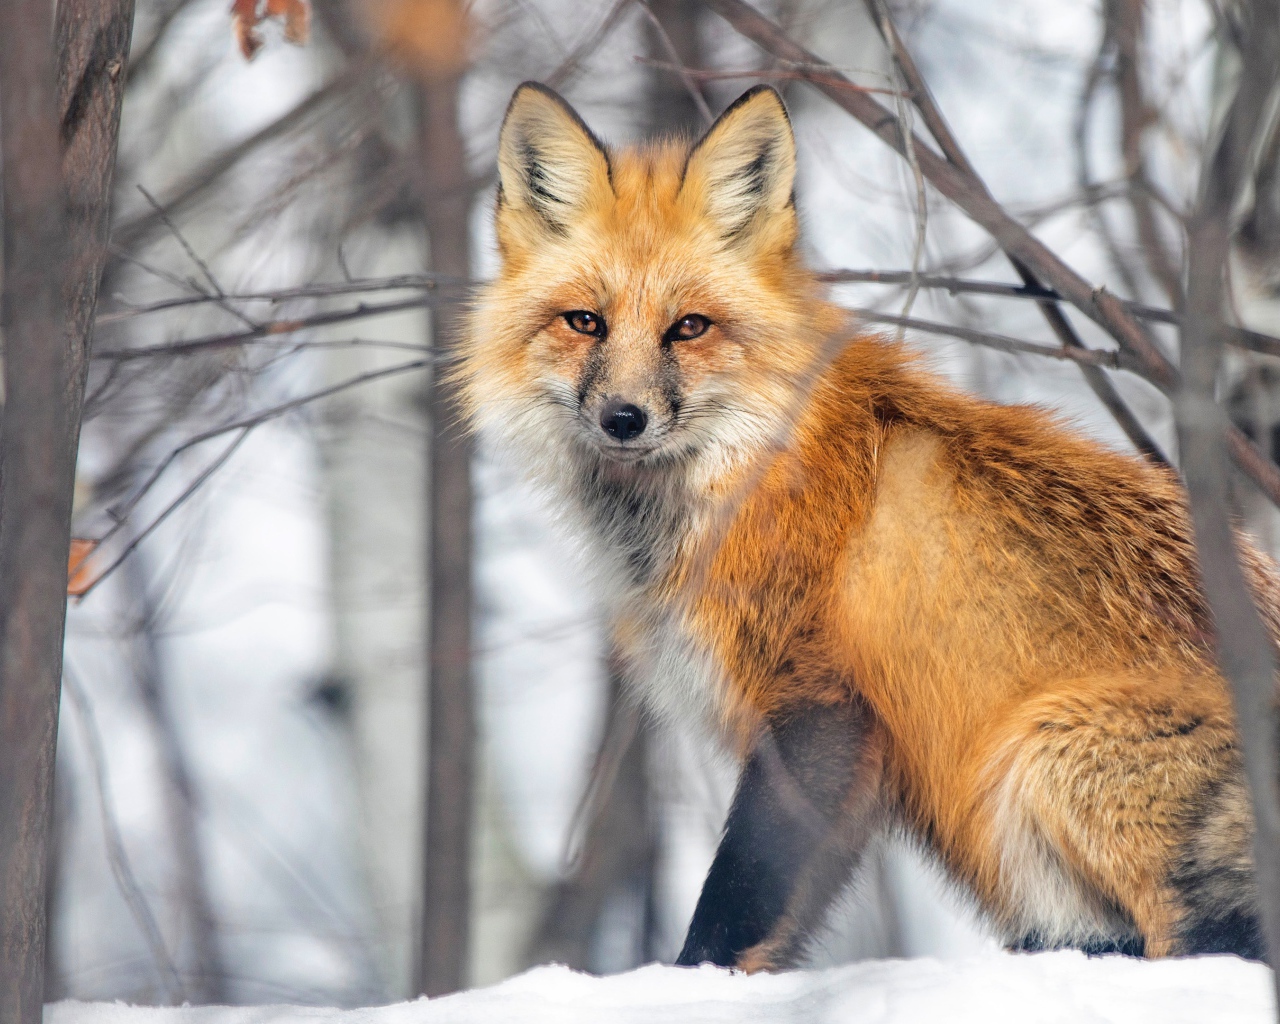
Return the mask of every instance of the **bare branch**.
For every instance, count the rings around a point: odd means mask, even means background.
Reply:
[[[380,291],[411,290],[435,291],[442,288],[454,287],[460,290],[469,288],[473,282],[424,274],[407,274],[383,278],[350,279],[342,282],[305,285],[288,288],[256,292],[226,293],[220,297],[229,302],[264,302],[277,304],[299,299],[336,297],[345,295]],[[186,295],[139,305],[130,305],[123,309],[98,315],[95,322],[99,326],[133,319],[140,316],[196,305],[213,304],[218,297],[201,293],[194,295]]]
[[[821,76],[821,70],[798,70],[784,65],[776,68],[763,68],[732,70],[695,69],[643,56],[636,56],[631,59],[636,63],[656,69],[684,75],[697,81],[769,80],[778,81],[814,81],[816,76]],[[892,96],[900,95],[899,91],[892,88],[865,86],[846,81],[832,79],[829,84],[836,88],[845,88],[870,94]]]
[[[671,62],[667,67],[674,70],[679,76],[705,125],[710,126],[714,121],[714,117],[694,79],[680,60],[676,47],[660,20],[654,13],[647,0],[636,0],[640,9],[646,17]]]
[[[1174,406],[1203,585],[1213,615],[1219,667],[1231,685],[1255,820],[1253,847],[1263,929],[1274,968],[1280,955],[1280,794],[1277,776],[1276,725],[1276,650],[1253,598],[1239,557],[1237,537],[1231,522],[1228,475],[1223,449],[1233,443],[1225,434],[1226,414],[1214,399],[1224,342],[1216,327],[1224,306],[1223,271],[1229,256],[1232,211],[1248,177],[1248,160],[1268,105],[1280,81],[1280,0],[1255,0],[1239,5],[1249,24],[1243,38],[1242,66],[1236,93],[1227,112],[1221,135],[1202,172],[1200,206],[1188,225],[1188,315],[1183,331],[1184,383]],[[1276,996],[1280,1001],[1280,973],[1272,973]]]
[[[141,933],[170,1004],[181,1005],[188,998],[179,972],[169,953],[154,914],[139,884],[121,834],[111,794],[106,755],[92,705],[76,675],[69,666],[64,666],[63,687],[79,717],[84,733],[99,809],[108,864],[119,891]]]
[[[95,360],[112,361],[130,361],[139,359],[187,355],[221,349],[238,347],[268,337],[277,338],[310,328],[370,318],[413,309],[433,308],[447,301],[433,295],[424,295],[415,298],[373,305],[360,304],[354,308],[317,313],[307,317],[268,321],[244,331],[219,334],[154,345],[109,349],[92,353]]]
[[[810,82],[902,155],[907,145],[913,146],[926,179],[988,232],[1011,257],[1042,281],[1047,281],[1060,295],[1110,334],[1118,343],[1145,364],[1144,375],[1164,391],[1173,393],[1179,385],[1180,375],[1118,298],[1102,287],[1094,287],[1018,223],[992,197],[981,181],[940,157],[916,136],[905,134],[893,113],[865,93],[835,89],[816,76],[806,76]],[[767,51],[783,58],[830,68],[742,0],[705,0],[708,6],[727,20],[735,29]],[[1237,460],[1237,464],[1275,504],[1280,505],[1280,472],[1258,451],[1258,459]],[[1235,435],[1229,446],[1232,453],[1257,447],[1234,427]],[[833,68],[826,74],[843,77]],[[1261,466],[1262,476],[1253,475]]]
[[[262,146],[298,128],[326,104],[362,82],[372,65],[361,60],[352,64],[289,111],[244,140],[213,157],[186,177],[163,202],[162,209],[170,216],[175,216],[189,207],[226,173]],[[154,210],[120,226],[113,231],[113,243],[126,249],[137,247],[163,225],[163,218]]]
[[[185,502],[230,456],[251,430],[262,424],[310,403],[367,383],[427,367],[434,361],[430,358],[423,358],[367,372],[268,408],[230,423],[201,432],[171,450],[161,461],[125,504],[110,511],[116,521],[96,543],[100,546],[113,538],[126,524],[143,497],[152,489],[167,470],[182,453],[202,443],[232,432],[241,431],[241,436],[188,488],[172,503],[163,510],[154,521],[131,541],[124,553],[99,574],[78,596],[82,600],[122,563],[125,556],[179,505]]]
[[[901,77],[906,83],[927,127],[950,164],[962,172],[981,189],[988,200],[994,201],[953,134],[930,89],[896,27],[883,0],[864,0],[871,18],[879,28]],[[1094,366],[1082,365],[1081,370],[1086,381],[1137,449],[1157,464],[1168,465],[1168,460],[1104,373]],[[1087,348],[1063,312],[1055,303],[1039,300],[1038,305],[1047,323],[1065,348],[1083,350]],[[1004,247],[1017,274],[1029,288],[1041,288],[1041,282],[1025,261],[1012,254]],[[921,170],[915,156],[916,146],[903,147],[914,173],[919,178]],[[899,129],[903,138],[911,137],[910,124],[899,113]],[[912,295],[917,286],[913,261]]]
[[[919,287],[942,290],[952,293],[982,294],[1008,298],[1061,302],[1064,298],[1053,289],[1029,285],[973,280],[949,276],[923,275],[919,277]],[[1219,322],[1215,328],[1222,332],[1226,343],[1257,353],[1280,357],[1280,338],[1257,331]],[[820,273],[818,278],[829,283],[863,283],[902,285],[909,283],[910,271],[866,271],[841,269]],[[1126,309],[1141,319],[1176,326],[1184,324],[1185,316],[1174,310],[1128,300],[1121,300]]]
[[[953,337],[986,347],[1013,354],[1030,354],[1097,368],[1125,369],[1140,375],[1143,369],[1133,357],[1121,350],[1098,350],[1064,346],[1058,347],[1029,342],[1003,335],[911,317],[885,313],[865,308],[849,307],[852,312],[864,321],[896,325],[902,328]]]

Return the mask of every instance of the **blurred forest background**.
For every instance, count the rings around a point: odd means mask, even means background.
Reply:
[[[744,88],[764,80],[784,91],[801,151],[798,202],[811,261],[838,281],[838,298],[917,349],[961,386],[1001,402],[1042,402],[1113,446],[1132,449],[1134,434],[1177,461],[1169,401],[1136,374],[1113,373],[1110,388],[1142,426],[1125,432],[1072,363],[999,349],[1000,338],[1056,344],[1038,303],[934,281],[935,277],[1022,283],[989,237],[922,182],[915,168],[804,81],[796,63],[768,55],[695,0],[272,0],[260,25],[257,4],[222,0],[138,0],[122,120],[110,257],[99,300],[80,458],[74,535],[98,542],[76,576],[68,620],[57,781],[46,998],[365,1004],[489,982],[552,959],[601,973],[674,957],[719,835],[735,770],[704,736],[651,722],[627,702],[572,544],[516,470],[453,435],[445,396],[430,384],[469,281],[491,275],[496,132],[513,87],[534,78],[561,90],[603,139],[621,144],[668,132],[695,135]],[[1084,276],[1125,299],[1180,310],[1187,217],[1214,119],[1235,74],[1232,0],[777,0],[756,6],[785,31],[913,124],[881,30],[891,17],[975,169],[1001,204]],[[877,956],[965,954],[992,940],[905,843],[881,847],[813,950],[815,964]],[[1280,334],[1280,140],[1273,126],[1253,160],[1253,191],[1237,212],[1229,280],[1236,324]],[[1227,398],[1235,423],[1271,457],[1280,443],[1280,361],[1247,347],[1231,353]],[[1241,476],[1235,500],[1248,528],[1274,553],[1280,536],[1275,509]],[[1073,328],[1094,347],[1110,345],[1090,322],[1068,312]],[[449,828],[426,829],[427,788]]]

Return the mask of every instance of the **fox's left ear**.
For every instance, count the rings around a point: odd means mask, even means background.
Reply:
[[[742,236],[756,222],[758,215],[778,212],[790,206],[796,170],[795,144],[790,121],[781,97],[773,88],[761,84],[746,92],[719,117],[691,152],[686,164],[682,193],[701,204],[706,214],[719,225],[725,239]]]

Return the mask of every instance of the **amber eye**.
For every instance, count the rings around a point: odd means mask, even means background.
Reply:
[[[699,337],[709,329],[711,322],[704,316],[697,314],[688,314],[671,326],[664,337],[664,341],[690,340]]]
[[[602,318],[596,314],[585,310],[575,310],[563,314],[564,318],[570,327],[575,331],[582,334],[600,337],[605,333],[605,324]]]

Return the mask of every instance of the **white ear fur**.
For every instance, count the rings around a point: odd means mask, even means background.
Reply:
[[[758,86],[746,92],[719,117],[691,153],[686,164],[683,191],[701,198],[706,214],[719,225],[726,240],[741,235],[752,225],[758,214],[778,212],[791,203],[796,167],[795,144],[789,118],[780,95],[770,86]]]
[[[599,188],[611,189],[608,152],[576,113],[556,92],[537,83],[527,82],[517,88],[509,105],[499,136],[498,163],[502,201],[512,209],[528,209],[540,215],[554,231],[563,231]]]

